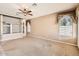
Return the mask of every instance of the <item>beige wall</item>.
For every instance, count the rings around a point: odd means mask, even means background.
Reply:
[[[32,29],[32,33],[38,35],[40,35],[48,37],[54,37],[58,35],[57,32],[58,34],[58,24],[56,24],[56,14],[51,15],[53,14],[45,16],[44,16],[32,19],[31,21],[32,23],[31,24],[32,28],[30,29]]]
[[[59,38],[58,31],[58,24],[56,23],[57,15],[58,14],[52,14],[44,16],[43,16],[36,18],[32,19],[31,22],[31,33],[37,35],[39,35],[47,37],[56,39]],[[76,24],[74,24],[73,27],[73,37],[68,37],[68,39],[75,38],[76,34]],[[71,40],[74,41],[76,39]],[[70,41],[70,40],[69,39],[69,41]]]

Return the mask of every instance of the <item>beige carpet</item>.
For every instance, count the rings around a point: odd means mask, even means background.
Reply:
[[[32,37],[27,37],[25,38],[19,39],[8,41],[2,42],[1,46],[2,48],[1,49],[3,49],[4,53],[4,55],[6,55],[9,56],[7,55],[12,56],[78,56],[79,54],[79,49],[77,47],[69,45],[66,44],[53,42],[45,40]],[[0,54],[1,56],[1,53]],[[1,50],[0,51],[1,52]]]

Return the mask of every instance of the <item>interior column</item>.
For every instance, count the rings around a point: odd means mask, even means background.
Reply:
[[[0,40],[1,40],[3,33],[3,15],[0,15]]]

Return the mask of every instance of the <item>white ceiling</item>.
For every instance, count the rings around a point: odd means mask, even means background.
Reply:
[[[0,3],[0,14],[5,14],[18,17],[23,17],[23,15],[19,14],[16,13],[19,12],[18,7],[19,9],[22,5],[23,6],[27,7],[33,11],[33,13],[32,11],[33,16],[26,16],[27,19],[38,17],[50,14],[57,12],[64,11],[62,10],[67,10],[73,8],[77,5],[79,4],[71,3],[37,3],[37,6],[33,7],[35,6],[32,6],[32,3]]]

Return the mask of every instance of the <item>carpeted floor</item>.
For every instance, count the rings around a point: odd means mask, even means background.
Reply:
[[[79,49],[77,47],[69,45],[63,43],[59,43],[51,41],[40,39],[33,37],[27,37],[19,39],[8,41],[2,42],[1,44],[0,51],[0,55],[13,56],[78,56],[79,54]]]

